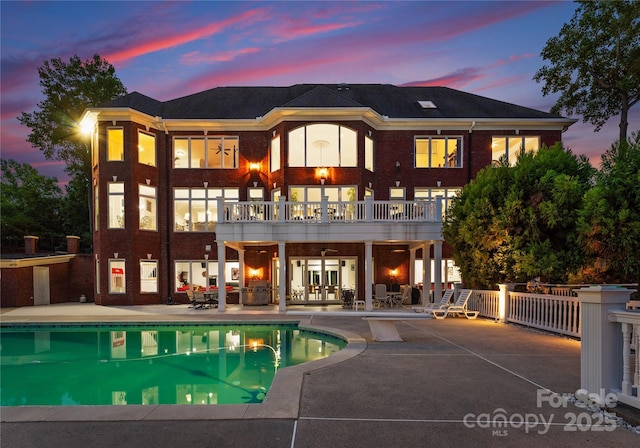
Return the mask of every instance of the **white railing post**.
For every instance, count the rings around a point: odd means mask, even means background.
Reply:
[[[512,283],[500,283],[497,287],[501,290],[498,294],[498,320],[504,324],[509,320],[509,292],[512,291],[515,285]]]
[[[592,286],[576,290],[580,304],[580,317],[582,333],[581,338],[581,388],[594,396],[603,398],[613,389],[619,389],[623,376],[622,333],[616,323],[609,322],[608,316],[610,311],[617,310],[623,310],[633,291],[615,286]]]
[[[225,213],[224,198],[222,197],[218,197],[216,198],[217,204],[217,222],[222,223],[226,221],[225,218]]]
[[[322,196],[321,201],[321,222],[324,223],[328,223],[328,200],[329,200],[328,196]]]
[[[281,222],[285,222],[286,216],[288,214],[286,209],[284,208],[286,207],[285,202],[285,198],[284,196],[280,196],[278,202],[278,221]]]
[[[368,196],[364,198],[365,206],[365,222],[371,222],[373,219],[373,202],[371,196]]]

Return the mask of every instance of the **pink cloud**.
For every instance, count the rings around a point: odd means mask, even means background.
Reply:
[[[196,65],[204,63],[221,62],[227,62],[236,59],[236,57],[249,54],[257,53],[261,51],[259,48],[254,47],[250,48],[244,48],[230,51],[226,51],[208,55],[197,51],[185,54],[179,60],[186,65]]]
[[[239,24],[246,25],[257,20],[262,20],[262,15],[264,9],[259,8],[246,11],[238,15],[225,20],[208,24],[199,28],[193,29],[177,34],[170,34],[162,37],[144,41],[135,46],[125,48],[103,56],[111,63],[121,62],[150,53],[174,47],[215,35],[234,25]]]

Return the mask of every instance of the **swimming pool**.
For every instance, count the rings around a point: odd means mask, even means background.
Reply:
[[[295,324],[232,324],[202,325],[198,324],[92,325],[11,325],[1,327],[0,372],[1,406],[137,405],[176,404],[206,405],[223,404],[260,403],[265,397],[278,369],[330,356],[346,346],[345,340],[329,334],[301,329]]]

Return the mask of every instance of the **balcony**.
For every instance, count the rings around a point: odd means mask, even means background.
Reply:
[[[287,242],[338,241],[390,241],[419,242],[442,239],[441,235],[444,199],[440,198],[429,201],[375,201],[367,198],[363,201],[336,202],[330,201],[325,197],[321,202],[304,202],[286,201],[282,196],[279,201],[226,202],[223,198],[218,198],[218,212],[216,230],[217,239],[227,242],[274,241]]]

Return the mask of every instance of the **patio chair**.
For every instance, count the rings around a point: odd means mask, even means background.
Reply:
[[[376,284],[375,287],[373,299],[374,305],[376,307],[380,307],[385,305],[389,303],[389,300],[387,292],[387,288],[385,284]]]
[[[454,291],[453,289],[447,289],[443,295],[439,303],[428,303],[423,306],[413,306],[412,308],[415,312],[422,313],[431,313],[435,309],[442,309],[449,305],[449,303],[453,295]]]
[[[400,294],[394,295],[391,297],[391,301],[392,305],[397,306],[402,306],[406,303],[410,303],[411,299],[411,295],[412,289],[410,285],[402,285],[400,288]]]
[[[454,315],[458,316],[463,315],[469,319],[476,319],[479,313],[478,311],[472,311],[467,309],[467,303],[473,291],[471,290],[461,290],[458,298],[454,304],[441,309],[433,309],[432,312],[433,316],[437,319],[443,319],[450,315]]]

